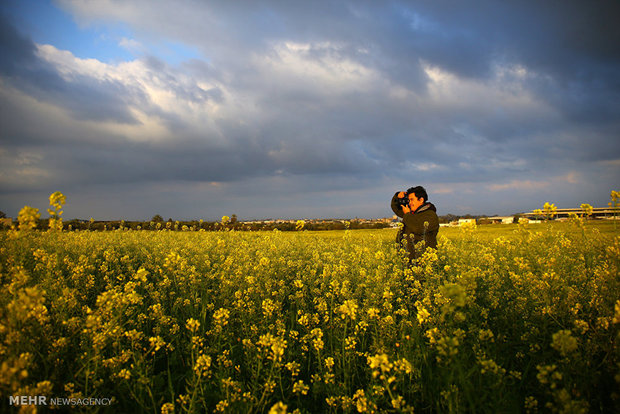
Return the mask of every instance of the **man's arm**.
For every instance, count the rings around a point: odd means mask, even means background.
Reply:
[[[403,218],[404,214],[403,210],[401,206],[398,201],[399,195],[403,193],[401,192],[396,192],[391,201],[391,208],[396,215],[401,218]]]

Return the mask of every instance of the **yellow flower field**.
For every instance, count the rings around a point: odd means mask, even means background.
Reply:
[[[500,233],[479,228],[440,230],[439,250],[427,252],[418,266],[407,267],[392,230],[317,232],[74,231],[6,231],[0,233],[0,386],[3,409],[8,407],[9,396],[30,395],[76,398],[113,398],[112,405],[74,408],[90,412],[229,412],[233,413],[292,412],[620,412],[620,238],[617,233],[574,218],[573,223],[504,226]],[[35,412],[38,406],[21,406]]]

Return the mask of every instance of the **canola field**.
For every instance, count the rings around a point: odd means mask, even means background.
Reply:
[[[5,231],[0,233],[0,390],[2,411],[53,412],[54,406],[9,405],[9,396],[67,397],[68,401],[109,398],[111,405],[71,406],[74,412],[200,413],[205,412],[255,413],[392,412],[442,413],[553,412],[620,412],[620,238],[609,222],[602,226],[574,218],[572,222],[440,229],[438,251],[428,251],[417,266],[409,267],[395,244],[395,230],[313,232],[79,231]]]

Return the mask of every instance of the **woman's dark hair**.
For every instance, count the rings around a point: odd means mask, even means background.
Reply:
[[[406,193],[407,196],[412,193],[415,194],[416,198],[423,198],[425,203],[426,202],[428,201],[428,196],[426,190],[421,186],[417,186],[415,187],[409,188]]]

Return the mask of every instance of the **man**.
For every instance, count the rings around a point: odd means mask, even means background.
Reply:
[[[409,259],[412,263],[423,254],[424,250],[428,247],[437,249],[437,235],[439,228],[439,222],[436,212],[436,208],[433,204],[428,202],[428,196],[426,190],[420,186],[410,188],[405,192],[397,192],[393,197],[391,201],[391,207],[395,214],[403,219],[403,227],[399,233],[398,238],[399,243],[406,241],[406,247],[409,253]]]

